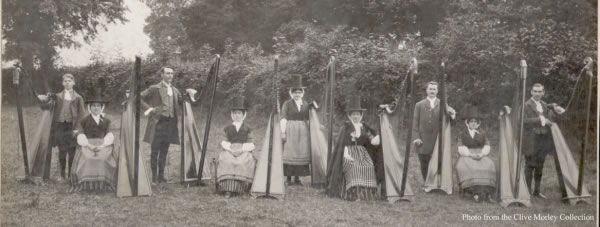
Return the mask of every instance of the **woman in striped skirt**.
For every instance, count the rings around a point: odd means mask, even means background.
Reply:
[[[375,200],[379,198],[374,164],[367,149],[373,149],[380,145],[380,139],[374,130],[363,122],[361,122],[364,111],[360,105],[360,97],[352,97],[348,106],[346,112],[351,121],[345,123],[336,144],[328,175],[329,183],[327,190],[329,196],[341,198],[354,201],[359,200]]]
[[[247,111],[245,107],[243,97],[235,97],[232,102],[231,111],[231,115],[233,123],[224,128],[225,139],[221,143],[223,150],[219,155],[217,171],[217,190],[224,193],[227,198],[234,194],[244,194],[249,192],[252,184],[254,173],[256,160],[251,152],[254,150],[255,146],[251,137],[251,130],[244,122]]]
[[[294,83],[290,88],[290,93],[291,99],[283,103],[281,113],[280,126],[283,138],[285,142],[283,152],[284,175],[287,176],[287,185],[293,184],[300,185],[301,183],[299,177],[304,176],[310,176],[310,171],[309,166],[311,158],[310,147],[308,123],[309,117],[309,106],[307,102],[303,100],[305,86],[302,85],[302,80],[301,76],[294,76]],[[296,178],[292,184],[292,177]]]

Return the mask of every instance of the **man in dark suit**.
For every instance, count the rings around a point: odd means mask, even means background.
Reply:
[[[168,150],[170,144],[179,144],[179,136],[177,126],[177,118],[180,114],[180,104],[183,103],[182,94],[171,84],[174,76],[173,69],[165,67],[161,69],[162,81],[149,87],[140,93],[141,97],[141,105],[145,110],[144,115],[149,117],[143,141],[151,144],[151,157],[150,164],[152,172],[152,184],[156,184],[162,182],[166,182],[164,175],[164,171]],[[187,89],[186,91],[191,98],[197,92],[192,89]]]
[[[66,177],[71,175],[71,167],[75,154],[76,146],[74,134],[75,136],[77,133],[76,126],[81,119],[87,115],[87,111],[85,111],[83,98],[73,88],[75,81],[73,74],[64,74],[62,77],[62,83],[64,90],[53,95],[38,95],[38,99],[42,102],[42,108],[50,108],[52,104],[51,100],[54,100],[54,111],[51,129],[50,141],[51,147],[58,146],[59,152],[59,158],[61,178],[59,178],[59,181],[64,181]],[[68,170],[68,175],[65,174],[65,170]],[[46,159],[49,163],[50,158]]]
[[[526,165],[525,170],[525,178],[528,186],[531,192],[531,186],[532,174],[535,185],[532,195],[543,199],[547,198],[540,192],[540,185],[545,158],[547,154],[555,153],[555,149],[554,143],[551,132],[550,127],[554,123],[552,120],[555,114],[562,114],[565,110],[561,107],[554,104],[547,104],[541,100],[545,93],[543,84],[537,83],[533,85],[531,92],[532,97],[524,104],[524,128],[522,149],[525,156]],[[559,162],[556,153],[554,156],[555,165],[558,175],[558,179],[560,188],[563,198],[567,197]]]
[[[426,179],[430,159],[440,130],[439,127],[439,121],[440,101],[437,97],[438,89],[438,82],[432,81],[427,83],[426,89],[427,97],[415,104],[413,119],[413,143],[415,144],[419,159],[423,179]],[[447,105],[446,109],[451,118],[454,119],[456,115],[455,110]]]

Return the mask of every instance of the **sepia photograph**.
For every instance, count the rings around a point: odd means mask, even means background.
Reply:
[[[0,175],[0,226],[536,226],[598,226],[598,0],[120,0],[1,0]]]

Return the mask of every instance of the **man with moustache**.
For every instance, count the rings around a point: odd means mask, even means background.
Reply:
[[[423,179],[426,179],[430,160],[431,159],[436,140],[440,131],[439,126],[439,121],[440,101],[437,97],[438,89],[438,83],[434,81],[427,82],[426,89],[427,97],[415,104],[413,119],[413,143],[415,144],[420,164]],[[448,105],[446,109],[451,118],[454,119],[456,115],[456,111]]]
[[[547,199],[540,191],[540,186],[546,154],[553,154],[556,168],[559,186],[562,194],[562,199],[566,198],[567,194],[563,180],[562,172],[556,152],[550,126],[554,124],[553,119],[556,114],[561,114],[565,112],[563,108],[555,104],[546,104],[542,99],[545,93],[543,84],[535,83],[532,88],[531,93],[532,97],[524,104],[524,117],[523,122],[524,126],[523,139],[523,150],[526,165],[524,170],[526,183],[531,192],[532,186],[532,176],[534,183],[533,196],[543,199]]]

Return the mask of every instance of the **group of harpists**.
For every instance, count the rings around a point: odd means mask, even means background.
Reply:
[[[446,103],[444,71],[439,80],[425,83],[426,97],[417,103],[415,89],[416,59],[411,60],[410,67],[393,104],[378,106],[379,124],[375,128],[362,121],[365,111],[358,96],[349,96],[345,108],[346,120],[333,143],[335,58],[331,57],[326,69],[325,98],[320,108],[316,102],[305,102],[302,76],[295,76],[288,84],[290,99],[279,105],[276,59],[273,86],[274,102],[261,149],[256,149],[249,124],[244,123],[249,111],[243,96],[230,97],[231,123],[223,126],[219,151],[212,169],[205,165],[206,147],[218,74],[220,58],[216,57],[203,95],[210,95],[210,107],[204,139],[201,143],[190,103],[196,102],[199,96],[195,89],[187,89],[184,94],[172,85],[174,68],[164,67],[160,70],[161,81],[146,88],[141,87],[140,62],[137,58],[123,110],[118,145],[111,130],[111,121],[102,113],[108,102],[99,84],[82,96],[73,89],[75,78],[69,73],[61,77],[64,90],[57,94],[38,95],[43,110],[38,129],[29,144],[22,143],[27,180],[36,181],[49,179],[52,147],[59,147],[60,180],[70,182],[70,191],[114,191],[119,196],[151,195],[151,185],[166,183],[165,168],[170,144],[179,144],[181,151],[181,182],[189,184],[214,176],[217,192],[225,196],[246,195],[284,198],[286,186],[301,185],[301,177],[310,176],[310,185],[324,189],[328,196],[353,201],[367,200],[412,201],[414,196],[407,175],[411,150],[416,150],[424,183],[424,191],[451,194],[453,189],[453,171],[455,167],[461,196],[478,202],[487,201],[507,206],[512,204],[531,205],[530,196],[545,198],[540,186],[545,157],[550,153],[554,158],[562,200],[574,204],[591,196],[582,181],[577,166],[554,118],[566,111],[563,107],[542,101],[545,91],[543,84],[525,85],[526,65],[522,63],[521,78],[513,108],[505,106],[499,116],[499,146],[493,151],[487,135],[480,126],[486,124],[476,105],[468,105],[458,113]],[[148,119],[142,142],[150,143],[150,176],[146,172],[145,163],[140,153],[140,115]],[[450,122],[456,122],[458,135],[453,137]],[[318,117],[329,117],[327,131]],[[493,152],[499,153],[497,164],[488,157]],[[453,168],[452,157],[454,152],[459,156]],[[22,116],[19,116],[22,137],[24,138]],[[457,149],[451,150],[455,140]],[[525,99],[527,92],[532,98]]]

